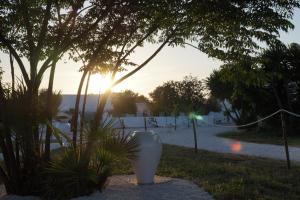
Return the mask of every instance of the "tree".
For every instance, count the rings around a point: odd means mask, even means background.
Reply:
[[[169,27],[176,24],[170,34],[165,35],[163,30],[163,34],[166,38],[160,47],[143,63],[130,72],[113,83],[112,87],[120,83],[135,73],[146,65],[166,44],[171,45],[176,45],[185,44],[186,39],[199,42],[198,48],[209,55],[224,59],[249,56],[254,52],[254,50],[259,48],[255,41],[257,40],[268,43],[276,42],[279,29],[286,31],[294,26],[288,21],[292,15],[292,11],[291,7],[299,7],[299,1],[291,1],[284,3],[280,1],[272,1],[267,3],[263,1],[260,2],[254,1],[242,1],[238,2],[234,1],[203,1],[205,2],[195,1],[184,2],[173,1],[165,2],[166,4],[159,5],[154,9],[157,14],[163,8],[162,14],[167,17],[163,27]],[[103,112],[104,106],[107,98],[103,98],[103,101],[97,110],[96,115],[95,122],[99,121]],[[176,9],[167,11],[165,9],[171,7]],[[109,90],[105,96],[109,96]],[[115,71],[112,76],[114,79]]]
[[[83,83],[89,70],[107,73],[111,74],[111,80],[114,80],[116,73],[123,70],[124,65],[127,66],[136,66],[135,69],[122,77],[113,84],[113,87],[135,73],[153,59],[154,56],[166,45],[170,42],[171,38],[174,34],[174,27],[169,20],[175,16],[173,12],[182,10],[182,6],[180,1],[173,3],[179,5],[172,7],[164,7],[170,9],[169,15],[163,14],[162,6],[167,2],[154,2],[150,3],[146,1],[129,1],[128,3],[122,4],[122,7],[117,9],[118,14],[114,13],[111,17],[107,19],[107,23],[98,35],[101,35],[102,37],[88,39],[83,41],[84,43],[80,45],[80,51],[84,53],[84,58],[87,62],[87,65],[83,67],[83,73],[78,90],[73,121],[73,145],[76,146],[77,130],[77,121],[79,110],[80,95]],[[136,65],[132,62],[128,62],[128,57],[133,53],[136,48],[142,46],[145,41],[154,42],[161,41],[162,43],[154,53],[140,65]],[[109,89],[101,96],[101,100],[97,109],[94,121],[94,129],[100,123],[106,102],[111,92]],[[162,35],[157,35],[159,30]]]
[[[292,7],[299,7],[299,1],[297,0],[281,2],[283,1],[258,1],[254,0],[246,1],[192,1],[189,5],[189,23],[192,27],[190,31],[194,33],[192,38],[199,43],[195,47],[206,53],[210,56],[219,58],[223,60],[235,60],[239,58],[243,60],[249,56],[254,55],[260,47],[256,41],[257,40],[269,44],[279,43],[277,39],[279,33],[278,30],[286,31],[291,28],[293,28],[293,24],[288,19],[292,16],[293,10],[289,9]]]
[[[297,99],[297,89],[300,85],[299,82],[300,62],[300,45],[293,43],[289,46],[285,46],[284,44],[273,46],[269,49],[263,52],[261,56],[261,70],[264,72],[266,80],[269,84],[274,94],[279,109],[280,108],[288,109],[292,111],[295,109],[293,105]]]
[[[158,86],[158,87],[154,89],[154,91],[149,94],[152,100],[151,109],[152,107],[152,113],[158,115],[162,112],[165,116],[171,114],[174,108],[174,106],[178,104],[179,100],[178,87],[177,88],[178,82],[173,81],[169,81],[160,86]]]
[[[284,109],[289,110],[293,112],[298,112],[299,110],[300,95],[299,91],[300,83],[299,75],[300,71],[300,44],[293,43],[288,46],[281,44],[275,46],[271,46],[268,50],[264,51],[260,57],[260,65],[262,73],[265,75],[265,80],[267,83],[269,91],[272,96],[276,102],[275,109]],[[294,117],[286,116],[286,120],[288,131],[293,128],[295,130],[298,128],[297,123]]]
[[[185,76],[182,81],[169,81],[165,83],[161,86],[158,86],[154,91],[149,94],[152,99],[152,108],[154,113],[162,112],[165,114],[173,114],[176,116],[181,112],[188,114],[191,112],[201,112],[204,104],[204,87],[202,86],[202,82],[198,78],[190,76]]]
[[[26,105],[26,110],[22,110],[23,114],[28,116],[22,119],[24,129],[17,129],[22,139],[20,146],[23,160],[16,159],[14,155],[14,150],[11,146],[11,140],[2,138],[1,149],[6,154],[5,164],[7,169],[12,169],[13,171],[5,172],[3,169],[2,177],[7,180],[5,183],[8,193],[14,193],[19,194],[23,193],[32,194],[35,189],[39,185],[35,176],[39,173],[39,169],[43,162],[43,148],[40,144],[38,124],[40,123],[38,108],[38,92],[43,76],[47,69],[52,68],[59,58],[76,46],[83,40],[92,34],[96,37],[95,30],[101,29],[102,22],[109,20],[106,16],[118,16],[116,9],[123,4],[117,1],[88,1],[56,1],[48,0],[39,2],[31,1],[19,1],[21,2],[3,1],[0,4],[1,13],[0,22],[0,42],[1,50],[11,53],[20,69],[25,85],[22,89],[21,94],[22,98],[11,98],[10,93],[1,92],[1,106],[4,106],[11,101],[17,101],[22,105]],[[15,131],[12,130],[13,124],[4,124],[6,136],[10,138]],[[1,118],[8,118],[9,111],[6,108],[6,113],[1,114]],[[29,63],[27,68],[20,57],[24,57]],[[48,152],[50,145],[48,139],[46,145]],[[53,86],[53,82],[49,84],[49,88]],[[7,149],[8,141],[11,148]],[[1,91],[5,91],[1,84]],[[20,169],[13,166],[20,166]],[[20,181],[21,176],[24,180]],[[21,184],[14,184],[17,182]]]
[[[188,114],[191,112],[199,113],[203,111],[202,110],[204,103],[204,88],[201,81],[196,77],[190,75],[184,77],[183,81],[179,82],[178,87],[178,93],[180,98],[179,105],[179,110]]]
[[[257,119],[260,108],[256,102],[260,102],[262,105],[268,101],[265,101],[266,95],[266,91],[262,87],[264,83],[262,74],[258,70],[253,70],[254,61],[237,61],[228,63],[221,66],[220,70],[213,72],[210,77],[206,79],[206,86],[209,90],[211,96],[221,101],[226,111],[225,115],[227,115],[234,121],[238,124],[243,124]],[[226,104],[226,100],[231,104],[231,108],[228,108]]]
[[[123,116],[126,114],[131,114],[135,115],[137,113],[137,109],[136,104],[139,97],[139,95],[135,93],[130,90],[126,90],[123,92],[117,93],[113,93],[112,97],[113,111],[113,115],[118,117]]]
[[[227,113],[236,123],[245,123],[256,120],[259,117],[263,117],[282,108],[295,112],[299,101],[299,93],[297,90],[299,83],[298,73],[300,68],[299,61],[300,56],[299,45],[295,44],[292,44],[288,47],[282,44],[278,44],[265,51],[255,59],[251,61],[237,61],[228,63],[222,66],[220,70],[214,71],[206,81],[207,88],[209,89],[212,96],[222,101],[227,100],[232,104],[232,110],[229,110],[224,103]],[[273,120],[265,122],[273,127],[276,127],[280,124],[278,120]]]

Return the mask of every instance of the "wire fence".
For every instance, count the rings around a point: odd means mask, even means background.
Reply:
[[[300,114],[294,113],[284,109],[279,109],[279,110],[263,118],[259,119],[255,121],[240,125],[222,125],[214,124],[204,121],[202,121],[208,125],[217,127],[230,128],[239,128],[251,126],[264,121],[280,113],[286,113],[295,117],[300,118]]]
[[[242,128],[252,126],[256,124],[260,123],[277,115],[277,114],[284,113],[288,114],[295,117],[300,118],[300,114],[295,113],[284,109],[280,109],[264,117],[259,119],[255,121],[244,124],[238,125],[221,125],[216,123],[212,123],[207,120],[207,118],[203,120],[203,116],[199,116],[195,115],[194,118],[190,118],[186,116],[182,117],[180,118],[182,119],[176,119],[180,122],[177,125],[175,117],[165,117],[167,121],[163,124],[164,123],[158,123],[156,119],[159,118],[164,118],[162,117],[142,117],[144,118],[139,117],[140,121],[139,122],[135,121],[134,125],[126,125],[125,122],[126,117],[124,118],[118,118],[117,123],[115,123],[115,128],[118,129],[143,129],[147,130],[149,128],[153,129],[158,128],[178,128],[182,127],[183,123],[182,124],[183,119],[185,122],[185,126],[189,128],[192,127],[192,122],[191,120],[195,119],[195,122],[198,127],[201,127],[203,124],[208,126],[224,128]],[[173,122],[169,121],[173,120]],[[143,121],[140,120],[143,119]],[[136,125],[139,124],[141,125]]]
[[[239,128],[251,126],[269,119],[277,115],[278,114],[280,114],[281,118],[282,133],[283,143],[285,151],[286,156],[287,168],[290,169],[291,167],[290,160],[288,143],[287,139],[287,135],[286,122],[283,114],[287,114],[292,116],[295,117],[300,118],[300,114],[296,113],[284,109],[280,109],[266,116],[255,121],[240,125],[222,125],[214,123],[211,123],[205,120],[204,120],[203,116],[192,115],[191,118],[187,118],[187,123],[191,123],[190,127],[194,128],[193,129],[194,139],[194,149],[196,154],[198,152],[197,135],[196,126],[196,122],[199,121],[209,126],[215,127],[226,128]],[[146,132],[148,128],[174,128],[176,129],[176,117],[174,117],[175,127],[173,124],[167,123],[166,122],[164,126],[158,124],[156,119],[154,117],[148,118],[144,117],[143,119],[144,123],[143,126],[130,126],[132,127],[125,126],[124,119],[119,118],[119,122],[120,126],[114,128],[121,129],[122,129],[123,134],[125,133],[125,129],[140,129],[144,128]],[[148,126],[149,122],[152,126]]]

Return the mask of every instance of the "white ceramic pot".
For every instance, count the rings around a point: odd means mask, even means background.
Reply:
[[[131,135],[137,137],[137,139],[139,146],[139,150],[137,158],[133,163],[133,167],[136,175],[137,183],[140,184],[151,184],[154,182],[154,178],[156,170],[160,160],[162,149],[162,144],[160,138],[157,133],[152,132],[148,132],[136,131]]]

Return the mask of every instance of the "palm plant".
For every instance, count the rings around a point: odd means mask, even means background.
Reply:
[[[57,158],[52,160],[49,166],[44,173],[45,179],[43,190],[46,199],[66,199],[89,194],[96,190],[102,191],[105,187],[107,182],[107,178],[111,175],[113,164],[117,161],[126,159],[130,160],[135,159],[138,148],[136,138],[128,135],[124,136],[120,132],[113,128],[113,121],[106,121],[101,124],[97,130],[92,130],[88,124],[83,133],[83,142],[81,148],[68,147],[63,150],[63,154]]]
[[[23,105],[28,105],[30,101],[30,95],[27,88],[23,82],[19,81],[13,91],[9,85],[1,84],[0,82],[0,145],[4,159],[4,166],[0,165],[0,172],[7,191],[7,193],[12,193],[24,195],[31,194],[38,194],[38,189],[40,185],[39,170],[31,170],[31,166],[34,165],[40,169],[45,163],[40,159],[43,155],[42,149],[43,151],[45,144],[43,140],[42,131],[40,131],[41,125],[47,123],[47,116],[45,115],[46,91],[42,91],[38,97],[40,100],[39,102],[37,115],[38,115],[37,127],[29,127],[28,124],[29,107]],[[51,110],[56,111],[60,103],[61,97],[59,93],[54,96],[57,103],[52,105]],[[39,134],[31,135],[28,130],[34,129],[35,128],[39,129]],[[62,137],[54,132],[54,136],[58,138]],[[52,127],[53,131],[56,128]]]

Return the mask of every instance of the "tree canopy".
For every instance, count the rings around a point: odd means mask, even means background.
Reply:
[[[299,94],[300,79],[299,75],[300,65],[300,49],[299,44],[292,43],[288,46],[281,44],[277,44],[264,51],[255,59],[251,61],[237,61],[228,63],[223,65],[220,70],[214,71],[206,81],[206,85],[210,91],[210,95],[223,101],[227,100],[232,104],[231,109],[227,110],[228,115],[235,121],[239,123],[245,123],[267,115],[282,108],[295,112],[299,112],[299,103],[300,101]]]
[[[205,89],[203,84],[201,80],[196,77],[190,75],[184,77],[183,81],[169,81],[158,87],[154,89],[154,91],[149,94],[152,100],[152,111],[154,115],[162,114],[169,115],[171,114],[177,116],[180,112],[183,113],[188,114],[192,112],[203,114],[207,114],[211,111],[219,111],[219,104],[216,99],[210,98],[205,98]]]
[[[141,102],[147,103],[148,101],[148,99],[142,95],[140,95],[130,90],[125,90],[125,91],[117,93],[113,93],[111,97],[112,101],[113,109],[112,114],[115,116],[119,117],[123,116],[127,114],[136,115],[137,112],[137,108],[136,103]]]
[[[227,59],[241,55],[250,54],[259,47],[256,41],[261,41],[270,44],[276,42],[280,30],[287,31],[294,27],[290,21],[295,7],[299,7],[299,0],[293,0],[284,1],[278,0],[259,1],[253,0],[234,1],[230,0],[221,1],[215,0],[200,1],[196,0],[188,1],[175,0],[161,1],[115,1],[97,0],[55,1],[51,0],[39,1],[11,1],[5,0],[0,3],[0,43],[3,51],[11,51],[21,69],[24,80],[28,85],[30,79],[40,82],[43,74],[49,68],[49,64],[60,57],[65,53],[76,48],[83,52],[84,59],[91,61],[90,65],[101,66],[101,70],[105,70],[106,66],[117,65],[118,69],[122,63],[129,64],[125,58],[121,63],[116,63],[117,58],[132,53],[132,47],[141,45],[146,41],[166,41],[170,45],[184,44],[186,39],[198,44],[199,49],[211,56]],[[20,57],[25,57],[30,63],[30,68],[26,67]],[[37,67],[39,62],[41,67]],[[29,69],[29,74],[25,69]]]

